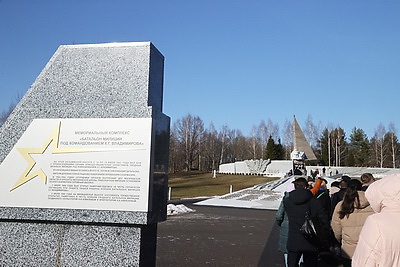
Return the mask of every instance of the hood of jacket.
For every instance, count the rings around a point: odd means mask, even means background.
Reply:
[[[295,190],[290,192],[289,195],[290,200],[296,205],[300,205],[305,203],[309,201],[313,196],[311,192],[307,189],[297,189]]]
[[[378,213],[385,209],[392,210],[396,210],[400,211],[400,174],[393,174],[395,175],[390,175],[383,178],[371,184],[366,191],[365,195],[371,206],[374,211]]]

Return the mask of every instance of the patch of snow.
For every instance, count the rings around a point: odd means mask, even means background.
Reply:
[[[182,204],[176,205],[172,204],[168,204],[167,207],[167,216],[181,214],[192,212],[195,212],[195,210],[189,208]]]
[[[281,201],[285,191],[290,191],[294,189],[292,182],[299,176],[291,176],[289,177],[285,177],[249,188],[244,189],[231,193],[194,203],[194,205],[221,206],[247,208],[259,209],[278,210]],[[328,182],[328,188],[330,188],[330,184],[335,180],[331,178],[325,177]]]
[[[293,176],[288,177],[283,176],[279,179],[230,193],[221,196],[217,196],[194,203],[194,205],[214,206],[262,209],[277,210],[283,197],[285,191],[290,191],[294,189],[293,182],[297,177]],[[343,175],[347,175],[351,177],[360,177],[362,173],[368,172],[372,173],[375,178],[383,178],[387,175],[395,173],[400,173],[400,169],[382,168],[352,167],[331,167],[334,174],[338,169],[338,175],[324,176],[323,178],[328,181],[327,188],[330,189],[332,183]],[[307,168],[311,173],[311,170],[319,169],[321,174],[321,166],[307,166]],[[275,162],[283,165],[286,162]],[[275,170],[272,172],[276,173],[279,171]],[[269,166],[272,166],[273,161]]]

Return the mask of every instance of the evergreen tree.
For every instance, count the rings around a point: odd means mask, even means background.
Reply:
[[[276,158],[275,143],[271,135],[270,135],[266,145],[265,154],[264,158],[267,159],[272,159],[270,160],[276,159]]]
[[[283,159],[285,157],[285,153],[283,145],[282,146],[281,141],[279,138],[278,143],[279,144],[275,144],[275,142],[271,135],[267,142],[266,148],[265,151],[264,159],[279,160]]]
[[[283,160],[285,157],[285,150],[282,144],[281,145],[281,140],[279,137],[278,142],[278,143],[275,148],[276,150],[276,156],[278,160]]]
[[[349,150],[346,158],[346,166],[355,166],[355,160],[354,156],[353,151]]]
[[[348,155],[346,161],[346,166],[358,166],[356,167],[365,166],[369,166],[371,161],[370,156],[370,143],[367,136],[363,130],[355,127],[352,131],[350,138],[348,151]]]
[[[326,127],[323,131],[321,136],[319,140],[321,149],[319,153],[316,154],[319,154],[319,160],[321,165],[325,166],[329,165],[328,146],[328,141],[329,131]]]

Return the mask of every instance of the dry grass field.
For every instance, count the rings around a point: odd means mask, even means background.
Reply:
[[[231,184],[234,192],[245,188],[251,187],[255,185],[265,183],[276,179],[278,178],[273,178],[260,176],[240,175],[217,174],[217,178],[212,178],[212,174],[210,173],[192,171],[192,172],[169,174],[169,185],[172,189],[172,199],[191,198],[195,197],[223,195],[229,193]]]

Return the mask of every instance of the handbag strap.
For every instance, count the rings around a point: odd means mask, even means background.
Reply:
[[[305,214],[305,218],[307,219],[311,219],[311,198],[307,203],[307,208],[308,208]]]
[[[308,220],[310,219],[310,212],[308,211],[306,211],[305,215],[305,219]]]

